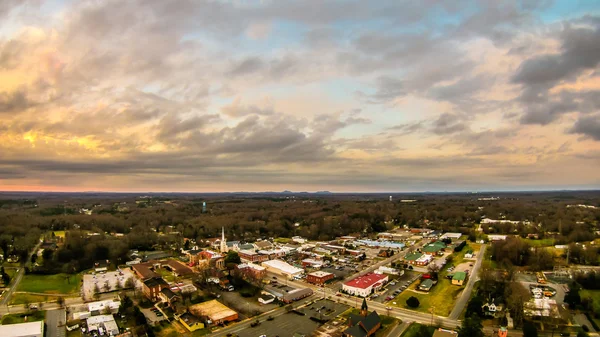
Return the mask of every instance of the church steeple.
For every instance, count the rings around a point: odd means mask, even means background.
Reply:
[[[366,298],[363,298],[363,301],[361,307],[361,313],[360,311],[361,316],[366,317],[368,314],[368,306],[366,300]]]
[[[224,227],[222,227],[222,237],[220,243],[220,249],[221,253],[223,253],[227,252],[227,246],[224,231]]]

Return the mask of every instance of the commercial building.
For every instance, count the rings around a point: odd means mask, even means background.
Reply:
[[[260,254],[255,252],[256,251],[248,250],[241,250],[238,252],[238,256],[239,254],[241,260],[247,262],[252,262],[254,263],[266,261],[269,259],[267,255]]]
[[[20,323],[16,324],[4,325],[0,325],[0,336],[5,337],[44,337],[44,321],[35,321],[37,322]]]
[[[150,262],[145,262],[147,263],[142,263],[136,264],[131,267],[134,272],[135,272],[136,276],[142,280],[149,279],[149,278],[158,277],[159,275],[153,271],[154,265]]]
[[[378,274],[370,273],[363,276],[358,277],[354,279],[343,284],[342,289],[345,292],[352,295],[364,297],[368,296],[376,290],[380,288],[388,281],[389,277],[384,274]]]
[[[262,266],[266,268],[268,272],[275,273],[289,278],[300,277],[304,273],[303,269],[295,267],[281,260],[272,260],[268,261],[262,262]]]
[[[216,300],[209,301],[193,305],[189,309],[190,313],[197,317],[206,317],[210,320],[210,324],[216,325],[237,320],[238,318],[238,313],[221,303]]]
[[[452,284],[461,286],[464,285],[467,275],[465,272],[455,272],[452,278]]]
[[[488,240],[491,241],[502,241],[506,240],[507,236],[508,235],[501,235],[491,234],[489,235],[488,236]]]
[[[328,280],[335,278],[335,275],[332,273],[321,271],[318,271],[307,274],[307,282],[314,284],[321,285],[325,284]]]
[[[308,258],[303,260],[302,261],[302,266],[306,268],[307,267],[319,269],[323,266],[323,261],[310,258]]]
[[[252,263],[243,263],[238,265],[237,266],[238,270],[245,276],[247,276],[256,279],[260,279],[266,276],[266,268]]]
[[[180,262],[175,260],[170,259],[165,262],[167,263],[163,264],[164,269],[165,268],[171,270],[174,276],[181,277],[187,277],[193,275],[193,270],[187,266]]]
[[[375,269],[375,273],[380,274],[398,275],[400,276],[404,275],[404,270],[401,270],[389,267],[384,266],[380,266],[376,271]]]
[[[309,288],[303,288],[301,289],[296,289],[289,292],[283,295],[284,296],[279,299],[283,302],[286,303],[291,303],[307,297],[312,295],[313,294],[313,290]]]
[[[153,301],[158,300],[162,289],[168,288],[168,284],[165,280],[160,277],[154,277],[144,281],[142,288],[143,292],[147,298]]]
[[[119,334],[119,329],[117,324],[113,316],[114,315],[101,315],[89,317],[86,321],[88,327],[88,331],[97,331],[99,335],[105,334],[109,336],[115,336]]]
[[[462,235],[462,233],[459,233],[449,232],[444,234],[439,238],[442,239],[442,240],[448,238],[450,239],[455,240],[459,239]]]
[[[415,252],[407,254],[404,258],[404,261],[410,264],[416,265],[419,266],[423,266],[428,265],[432,260],[433,262],[433,256],[431,255],[426,255],[421,253]]]
[[[423,247],[423,252],[428,255],[441,255],[446,247],[446,246],[443,242],[439,241],[434,241],[436,242],[430,243],[428,244]]]
[[[258,302],[259,302],[262,304],[267,304],[272,303],[275,299],[275,297],[273,295],[269,294],[263,294],[258,298]]]

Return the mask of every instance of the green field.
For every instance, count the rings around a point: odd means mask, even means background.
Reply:
[[[57,237],[64,238],[65,236],[65,231],[54,231],[54,235]]]
[[[401,337],[412,337],[416,336],[418,331],[421,326],[425,326],[422,324],[417,323],[413,323],[409,325],[409,327],[402,333]],[[430,331],[430,335],[432,336],[435,330],[435,327],[430,326],[426,326],[429,331]]]
[[[169,282],[173,282],[175,281],[175,277],[174,276],[171,272],[167,270],[162,268],[158,268],[158,269],[154,271],[161,276],[165,281]]]
[[[77,274],[73,275],[62,274],[48,275],[42,275],[27,274],[23,278],[17,290],[23,292],[29,292],[53,294],[73,294],[79,292],[81,281],[81,275]]]
[[[589,290],[583,289],[580,291],[580,295],[582,299],[587,298],[592,300],[592,309],[596,314],[600,314],[600,290]],[[594,319],[595,323],[599,325],[600,325],[600,319]]]
[[[44,296],[40,295],[34,295],[18,293],[14,293],[11,298],[10,300],[10,304],[12,305],[27,304],[31,304],[43,302],[51,301],[55,299],[55,297]]]
[[[430,308],[434,307],[434,315],[443,316],[448,316],[452,310],[456,299],[464,287],[455,286],[451,284],[451,280],[446,279],[447,272],[445,270],[439,273],[438,282],[429,293],[417,292],[411,290],[415,290],[420,282],[417,280],[397,297],[391,301],[392,305],[402,308],[405,308],[425,313],[431,313]],[[420,304],[418,308],[414,309],[407,306],[405,301],[412,296],[416,297],[419,300]]]
[[[545,239],[538,240],[532,239],[522,239],[530,245],[534,247],[543,247],[554,246],[555,240],[552,238],[549,238]]]
[[[14,324],[21,323],[25,322],[25,318],[27,318],[27,322],[37,321],[41,321],[45,319],[45,311],[35,311],[30,313],[18,314],[7,314],[3,316],[1,321],[2,325]]]

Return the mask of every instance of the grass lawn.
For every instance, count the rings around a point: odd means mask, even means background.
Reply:
[[[172,272],[162,268],[158,268],[155,272],[160,275],[161,275],[164,280],[168,282],[174,282],[175,278]]]
[[[48,296],[34,295],[26,294],[16,293],[12,295],[10,302],[11,305],[28,304],[33,304],[43,302],[48,302],[46,301],[51,300],[55,299],[54,297],[50,298]]]
[[[592,303],[593,311],[597,313],[600,313],[600,290],[591,290],[583,289],[581,290],[580,291],[580,295],[582,299],[587,298],[591,299],[593,301]],[[594,319],[595,323],[599,325],[600,327],[600,319]]]
[[[81,283],[81,275],[77,274],[71,275],[66,274],[44,275],[39,275],[29,274],[24,276],[17,290],[17,291],[42,293],[53,294],[69,294],[78,293]]]
[[[54,235],[57,237],[65,238],[65,231],[54,231]]]
[[[22,323],[25,322],[25,317],[27,317],[27,322],[40,321],[45,320],[45,311],[33,311],[33,312],[18,314],[7,314],[3,316],[1,321],[2,325]]]
[[[536,247],[554,246],[555,240],[552,238],[547,238],[545,239],[538,240],[532,239],[523,239],[523,240],[531,245],[531,246]]]
[[[294,241],[290,238],[285,238],[281,237],[283,238],[275,238],[273,241],[277,243],[285,244],[293,242]]]
[[[448,316],[453,309],[455,300],[464,287],[455,286],[451,284],[451,280],[446,279],[447,272],[445,270],[439,273],[439,277],[438,284],[434,286],[429,293],[411,291],[415,290],[420,282],[417,280],[392,301],[392,305],[399,307],[426,313],[430,313],[430,308],[435,307],[434,311],[434,315],[443,316]],[[406,305],[406,300],[412,296],[416,297],[420,303],[419,307],[415,309],[411,308]]]
[[[422,324],[417,323],[413,323],[409,325],[409,326],[403,333],[400,337],[415,337],[418,331],[421,326],[425,326]],[[432,336],[435,330],[435,327],[430,326],[426,326],[429,331],[430,331],[430,335]]]

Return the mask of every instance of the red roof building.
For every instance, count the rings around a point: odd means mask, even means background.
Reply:
[[[344,283],[342,287],[343,291],[351,295],[359,296],[364,297],[368,296],[376,290],[380,288],[389,280],[388,275],[382,274],[369,273]]]

